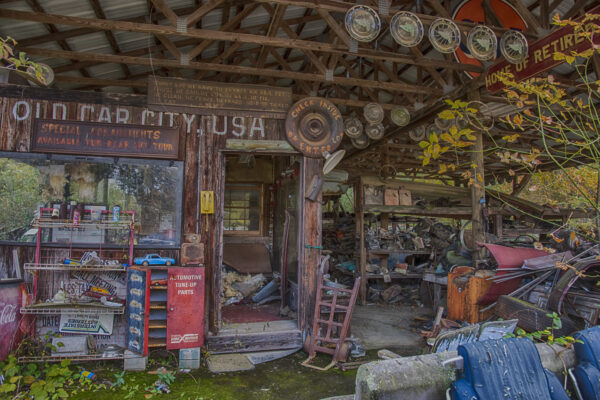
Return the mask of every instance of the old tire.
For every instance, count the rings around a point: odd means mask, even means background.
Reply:
[[[562,306],[568,292],[572,286],[579,278],[579,273],[585,274],[588,269],[600,265],[597,260],[581,262],[574,264],[572,269],[567,270],[557,282],[550,294],[548,301],[548,306],[551,310],[555,311],[560,315],[564,315],[565,313]]]
[[[540,331],[552,326],[552,319],[546,315],[550,312],[528,302],[509,296],[503,295],[499,297],[495,310],[496,315],[504,320],[515,319],[519,319],[518,326],[528,332]],[[565,336],[570,334],[577,330],[575,323],[565,316],[561,317],[562,328],[554,332],[554,337]]]
[[[144,266],[148,266],[150,264],[146,261],[143,261],[142,265]]]

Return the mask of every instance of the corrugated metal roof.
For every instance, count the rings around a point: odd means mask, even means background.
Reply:
[[[98,0],[107,19],[118,20],[148,15],[149,8],[147,0]],[[89,18],[97,18],[94,11],[88,1],[62,0],[38,0],[41,7],[48,13]],[[66,39],[66,43],[75,51],[109,54],[114,52],[104,32],[97,32]],[[19,40],[50,34],[47,27],[40,23],[1,19],[0,35],[9,35]],[[151,50],[156,46],[153,35],[118,31],[113,31],[120,51],[128,52],[147,48]],[[119,64],[104,63],[86,69],[92,76],[110,79],[119,79],[124,77],[123,70]],[[263,6],[259,6],[241,22],[242,29],[259,25],[268,26],[271,20],[271,15]],[[323,35],[327,28],[326,24],[320,19],[306,23],[300,35],[302,39],[319,37],[318,41],[328,41],[328,35]],[[222,25],[222,10],[218,8],[205,15],[202,19],[202,28],[216,30]],[[302,57],[301,61],[292,61],[288,64],[294,70],[299,70],[306,61],[306,55],[300,50],[291,48],[290,55],[292,59]],[[193,0],[167,0],[168,5],[175,10],[195,7],[197,2]],[[285,19],[304,17],[307,8],[295,6],[287,6]],[[5,8],[26,11],[33,11],[25,2],[14,1],[0,4],[0,9]],[[575,0],[563,0],[552,13],[558,12],[562,17],[575,5]],[[209,59],[215,57],[219,54],[219,46],[217,41],[203,51],[201,57]],[[410,82],[415,82],[417,78],[417,68],[411,66],[404,71],[400,78]],[[55,67],[71,64],[68,60],[63,60],[41,57],[34,58]],[[388,32],[384,33],[377,44],[391,48],[396,48]],[[130,65],[129,69],[133,75],[142,74],[150,70],[147,66]],[[444,60],[444,55],[430,49],[425,56],[438,60]],[[61,46],[54,41],[35,46],[52,49],[61,50]],[[556,69],[556,73],[570,73],[572,68],[564,64]],[[238,50],[249,50],[259,48],[254,44],[242,44]],[[59,25],[55,27],[60,31],[73,29],[73,27]],[[401,47],[396,51],[400,54],[410,54],[406,48]],[[287,38],[285,31],[281,28],[276,36]],[[269,54],[266,63],[275,63],[276,59]],[[255,34],[264,34],[264,30],[250,29]],[[537,0],[523,0],[527,7]],[[531,11],[535,15],[539,15],[540,6]],[[343,67],[337,67],[336,74],[343,73]],[[231,5],[230,15],[235,15],[235,7]],[[189,46],[179,49],[185,52],[193,47]],[[334,13],[334,18],[339,18],[342,14]],[[242,65],[252,66],[247,60]],[[456,5],[459,1],[452,1],[452,7]],[[392,69],[392,63],[387,63],[388,68]],[[182,38],[171,38],[176,42]],[[291,26],[292,30],[296,31],[296,26]],[[151,12],[159,12],[153,8]],[[280,54],[289,50],[285,49]]]

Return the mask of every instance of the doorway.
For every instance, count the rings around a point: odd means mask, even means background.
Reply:
[[[300,198],[300,157],[291,155],[260,155],[247,153],[235,154],[226,153],[225,158],[225,181],[223,197],[223,244],[220,299],[222,334],[234,327],[235,331],[276,330],[296,329],[297,323],[299,270],[298,265]]]

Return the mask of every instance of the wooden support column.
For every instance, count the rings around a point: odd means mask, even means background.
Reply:
[[[483,225],[480,200],[482,197],[485,198],[485,180],[484,169],[483,146],[483,134],[479,129],[474,134],[476,138],[475,144],[472,149],[472,162],[473,182],[471,186],[472,208],[472,235],[473,239],[472,248],[476,250],[473,255],[474,262],[482,258],[482,251],[478,251],[477,242],[485,242],[485,235],[483,231]],[[468,97],[471,101],[480,99],[479,91],[474,91],[469,93]]]
[[[301,213],[300,247],[298,251],[300,264],[300,279],[301,283],[299,301],[299,324],[300,330],[305,331],[312,326],[316,297],[318,270],[320,263],[321,250],[313,247],[322,247],[322,192],[318,196],[317,200],[313,202],[305,198],[305,192],[314,176],[317,175],[322,176],[323,162],[321,158],[312,158],[304,157],[301,169],[301,181],[299,197]]]
[[[364,198],[362,178],[361,177],[355,186],[355,212],[357,235],[359,239],[359,261],[358,266],[361,278],[360,289],[360,298],[361,304],[366,304],[367,287],[366,270],[366,251],[365,244],[364,221]]]

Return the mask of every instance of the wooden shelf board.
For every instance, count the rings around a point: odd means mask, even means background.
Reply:
[[[422,274],[413,273],[405,274],[395,273],[391,273],[387,275],[389,275],[391,279],[418,279],[422,278]],[[384,275],[382,274],[373,274],[369,273],[368,275],[367,273],[367,279],[384,279]]]

